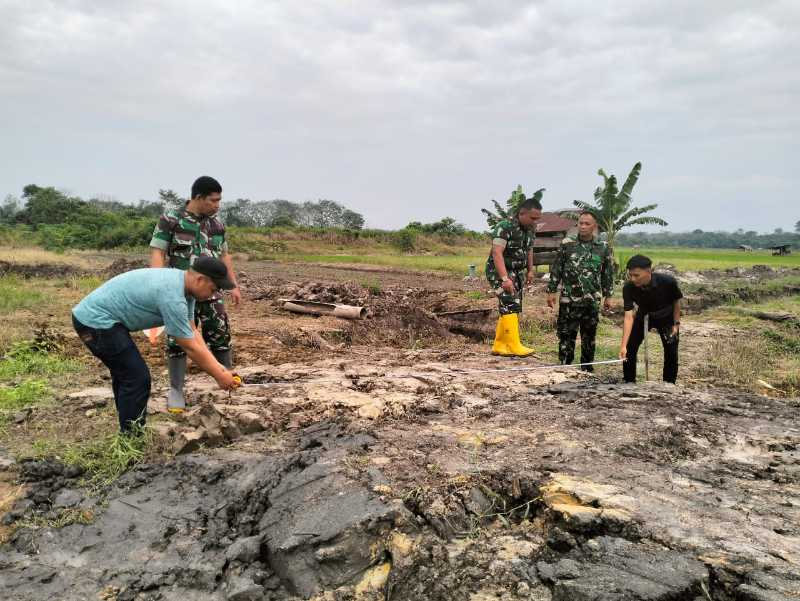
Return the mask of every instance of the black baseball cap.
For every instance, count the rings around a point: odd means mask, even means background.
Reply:
[[[208,277],[214,282],[218,289],[225,290],[230,290],[237,287],[229,277],[226,265],[218,259],[208,256],[200,256],[191,265],[192,270]]]

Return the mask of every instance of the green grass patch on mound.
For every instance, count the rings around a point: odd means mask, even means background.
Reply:
[[[92,441],[65,443],[47,439],[36,441],[33,445],[33,458],[55,457],[67,465],[81,467],[87,484],[96,488],[108,486],[128,470],[144,460],[147,448],[153,441],[152,431],[144,427],[130,434],[113,433]]]
[[[41,380],[27,380],[15,386],[4,386],[0,385],[0,433],[2,433],[16,411],[17,412],[32,407],[44,404],[52,401],[52,394],[49,388],[45,382]]]
[[[17,411],[32,406],[39,404],[50,399],[50,394],[49,389],[44,381],[40,380],[28,380],[16,386],[0,388],[0,413]]]

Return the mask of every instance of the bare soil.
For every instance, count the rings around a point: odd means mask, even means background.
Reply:
[[[233,394],[220,393],[206,376],[192,372],[186,385],[192,409],[179,419],[166,414],[162,351],[140,342],[156,378],[149,419],[166,457],[135,468],[109,489],[92,495],[81,486],[81,475],[53,458],[15,463],[8,455],[0,472],[0,504],[7,542],[0,547],[0,595],[5,599],[245,599],[544,600],[774,601],[800,598],[800,434],[797,399],[768,398],[712,385],[621,384],[617,373],[592,376],[569,368],[547,368],[542,360],[493,358],[475,332],[492,337],[495,315],[474,318],[468,336],[440,313],[495,306],[481,282],[384,270],[369,273],[351,268],[254,263],[243,266],[244,304],[231,310],[237,368],[247,385]],[[80,436],[93,437],[115,420],[102,368],[93,364],[81,380],[67,384],[59,406],[37,409],[29,420],[12,427],[6,447],[19,449],[66,418]],[[358,322],[286,313],[278,300],[288,297],[368,306],[371,317]],[[728,333],[719,325],[689,319],[681,344],[688,359]],[[538,283],[526,304],[526,319],[552,320]],[[53,523],[66,515],[88,517],[58,529]]]

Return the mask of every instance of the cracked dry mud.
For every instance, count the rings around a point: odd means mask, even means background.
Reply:
[[[309,364],[251,367],[241,372],[250,383],[276,383],[230,395],[218,393],[204,377],[192,377],[189,388],[196,407],[184,421],[158,430],[168,443],[179,447],[186,432],[197,437],[202,452],[181,448],[186,454],[163,464],[143,466],[127,474],[102,498],[90,497],[76,485],[79,475],[54,462],[29,462],[20,466],[28,495],[18,502],[20,516],[68,509],[91,511],[94,521],[60,528],[19,529],[0,551],[0,599],[234,600],[311,599],[646,601],[786,601],[800,598],[800,434],[797,403],[724,390],[699,390],[660,384],[634,386],[600,382],[568,370],[515,373],[463,373],[455,377],[451,370],[520,365],[468,351],[353,351]]]

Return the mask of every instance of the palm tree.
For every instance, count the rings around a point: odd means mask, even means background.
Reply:
[[[482,213],[486,214],[488,227],[492,229],[501,221],[513,218],[519,211],[519,206],[527,200],[521,184],[517,186],[516,190],[512,191],[510,198],[506,201],[506,209],[495,200],[491,199],[497,212],[495,213],[486,209],[481,209]],[[536,191],[531,198],[533,198],[541,202],[545,189],[543,188]]]
[[[606,233],[609,246],[613,249],[617,233],[624,228],[636,225],[653,225],[668,226],[666,220],[653,216],[643,215],[657,208],[657,204],[631,208],[632,198],[631,193],[638,180],[641,170],[641,163],[637,161],[623,185],[619,191],[615,175],[608,176],[603,169],[599,169],[598,174],[604,178],[604,185],[596,189],[594,193],[595,204],[576,200],[572,203],[583,211],[591,212],[597,220],[599,229]]]

